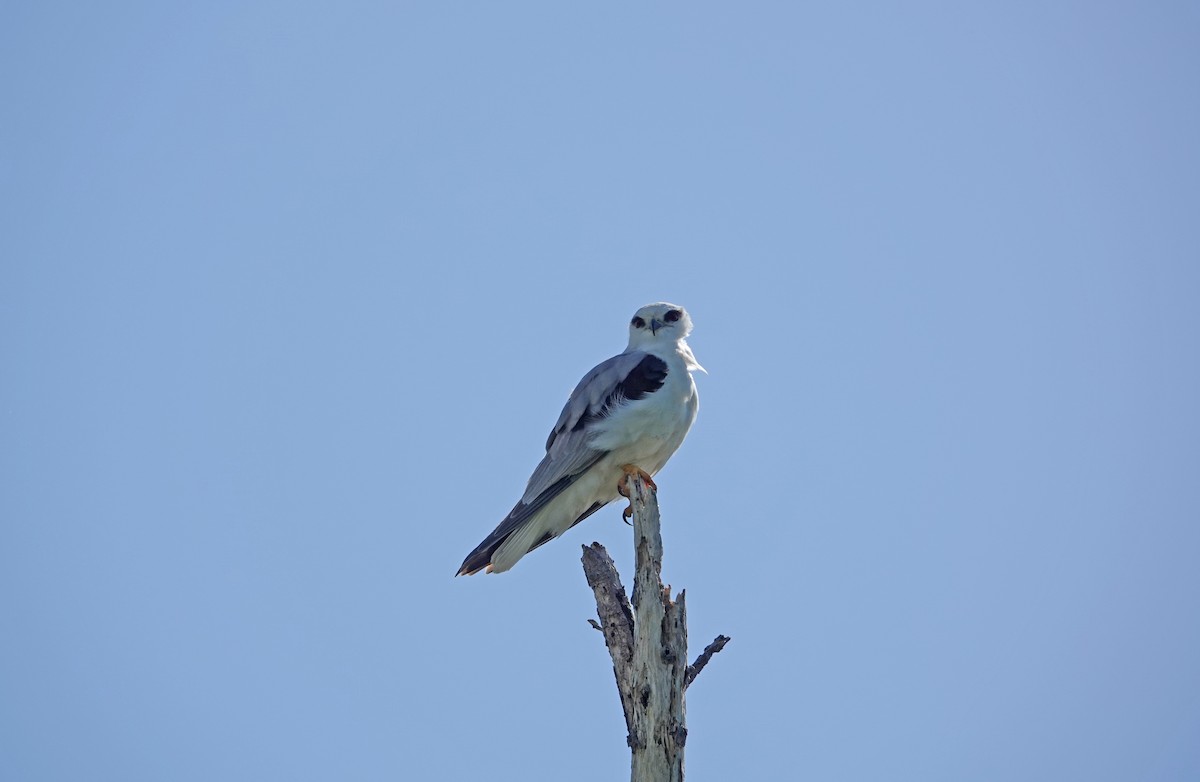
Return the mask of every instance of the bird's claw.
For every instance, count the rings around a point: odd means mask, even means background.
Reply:
[[[622,466],[624,477],[619,481],[618,490],[622,497],[630,497],[625,488],[625,479],[630,476],[638,476],[653,490],[657,491],[657,486],[650,474],[645,471],[636,465],[629,464]]]
[[[629,464],[622,467],[624,475],[618,484],[618,491],[621,496],[630,500],[629,506],[623,510],[623,520],[628,524],[632,523],[630,520],[634,514],[633,505],[633,499],[626,488],[626,479],[631,476],[637,476],[641,478],[647,486],[656,492],[657,487],[651,476],[645,471],[635,465]]]

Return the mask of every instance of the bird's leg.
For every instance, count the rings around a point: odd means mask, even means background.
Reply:
[[[657,486],[650,475],[639,467],[631,464],[622,465],[623,476],[618,484],[618,491],[620,495],[629,499],[631,504],[623,511],[623,518],[628,524],[633,512],[633,499],[627,491],[625,487],[627,478],[631,476],[638,476],[653,490],[657,491]]]

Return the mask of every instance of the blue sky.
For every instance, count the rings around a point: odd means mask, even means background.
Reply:
[[[47,3],[8,4],[0,14],[0,532],[0,778],[15,780],[619,779],[629,772],[622,717],[579,560],[580,544],[601,540],[628,574],[630,533],[612,507],[498,577],[451,578],[460,561],[516,501],[567,393],[586,370],[624,347],[626,322],[640,304],[669,299],[692,312],[702,410],[688,441],[659,477],[668,582],[687,591],[693,649],[726,632],[734,639],[689,692],[688,779],[941,780],[1178,780],[1200,776],[1200,305],[1200,11],[1190,3],[743,4]]]

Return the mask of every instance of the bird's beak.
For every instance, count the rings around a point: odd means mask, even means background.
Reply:
[[[652,333],[652,335],[656,335],[658,329],[662,328],[664,325],[663,321],[661,321],[653,317],[650,322],[650,326]]]

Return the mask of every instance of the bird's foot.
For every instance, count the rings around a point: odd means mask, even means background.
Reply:
[[[628,507],[623,510],[623,519],[628,525],[633,514],[633,499],[626,489],[626,479],[631,476],[639,476],[652,490],[657,491],[657,487],[651,476],[646,472],[635,465],[629,464],[622,466],[623,476],[618,485],[618,491],[620,495],[629,499],[630,503]]]
[[[650,474],[635,465],[629,464],[621,466],[624,476],[618,483],[618,491],[620,495],[628,498],[629,496],[625,488],[625,478],[636,475],[638,476],[651,488],[657,491],[657,486]]]

